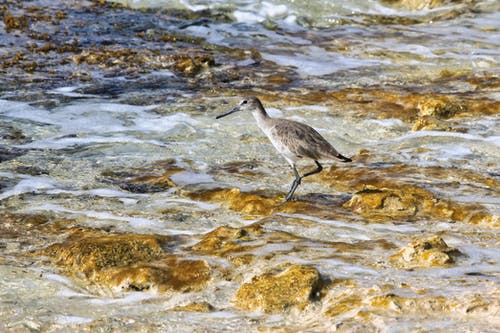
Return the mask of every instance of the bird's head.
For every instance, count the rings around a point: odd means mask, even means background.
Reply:
[[[253,111],[260,108],[263,108],[261,103],[259,99],[257,97],[251,96],[250,97],[246,97],[241,100],[239,104],[232,109],[225,113],[216,116],[216,119],[218,119],[239,111]]]

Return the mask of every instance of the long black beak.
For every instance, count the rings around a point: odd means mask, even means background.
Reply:
[[[216,119],[220,119],[221,118],[231,114],[240,110],[240,106],[239,105],[235,107],[229,111],[225,113],[221,114],[217,116],[216,115]]]

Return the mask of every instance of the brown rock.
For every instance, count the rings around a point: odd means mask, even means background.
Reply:
[[[411,179],[412,174],[417,179],[425,178],[450,179],[457,179],[466,183],[476,183],[488,186],[487,193],[498,195],[498,181],[466,170],[451,170],[437,167],[423,168],[401,165],[396,165],[391,167],[371,168],[360,167],[342,168],[333,167],[320,175],[321,179],[331,186],[341,191],[348,191],[357,190],[350,200],[344,203],[343,207],[351,210],[367,219],[378,221],[397,219],[413,220],[419,218],[435,220],[458,221],[470,223],[486,223],[497,225],[500,221],[499,217],[491,214],[485,207],[479,204],[463,204],[445,199],[441,199],[431,192],[418,186],[412,185],[413,181],[403,180],[400,179]],[[369,161],[370,157],[365,155],[364,160]]]
[[[268,313],[282,312],[292,307],[297,307],[301,309],[308,305],[313,298],[317,297],[318,293],[322,287],[323,282],[318,271],[313,267],[302,265],[291,265],[283,271],[266,273],[253,277],[251,281],[242,285],[236,294],[234,302],[237,306],[246,310],[256,311],[259,310]]]
[[[171,311],[196,312],[212,312],[215,308],[210,304],[206,302],[195,302],[182,306],[178,306],[171,309]]]
[[[462,113],[467,111],[465,103],[460,103],[457,99],[446,96],[439,96],[429,95],[422,98],[417,107],[421,116],[429,116],[434,117],[439,119],[444,118],[448,118],[452,117],[457,114]]]
[[[420,207],[431,204],[429,201],[434,198],[429,193],[416,187],[409,187],[402,189],[378,188],[371,186],[367,186],[364,190],[357,192],[349,201],[344,204],[344,208],[350,208],[356,213],[368,218],[375,220],[384,220],[390,217],[398,217],[409,218],[416,215]]]
[[[352,294],[354,295],[350,295],[343,297],[341,297],[335,301],[331,307],[324,313],[325,316],[332,317],[339,316],[351,311],[361,308],[362,304],[362,298],[358,295]]]
[[[454,0],[382,0],[382,2],[391,6],[404,10],[417,11],[426,9],[430,9],[443,6],[449,3],[454,2]]]
[[[164,236],[150,235],[120,234],[97,237],[88,237],[76,240],[70,240],[59,244],[55,244],[36,253],[39,255],[44,255],[49,257],[55,261],[58,265],[62,266],[75,274],[82,273],[89,278],[93,278],[95,274],[106,268],[127,265],[141,261],[150,261],[158,258],[164,254],[163,244],[167,242],[168,238]]]
[[[301,201],[291,201],[283,205],[280,205],[284,198],[284,194],[266,193],[258,191],[250,192],[243,192],[237,188],[226,189],[222,188],[210,189],[192,191],[183,190],[181,194],[194,200],[206,201],[221,204],[229,209],[243,213],[252,216],[267,216],[279,212],[294,213],[307,212],[317,208],[309,203]]]
[[[241,253],[257,248],[273,243],[280,243],[300,240],[300,238],[285,232],[279,231],[265,231],[258,223],[240,228],[235,228],[224,226],[217,228],[204,235],[201,241],[191,247],[191,250],[198,254],[224,256]],[[242,257],[239,262],[243,263],[252,261],[252,257],[247,257],[246,260]],[[235,256],[231,256],[230,260],[236,260]]]
[[[456,249],[448,246],[443,239],[438,236],[431,236],[431,237],[420,239],[416,239],[407,246],[401,249],[398,253],[391,256],[390,261],[397,265],[397,267],[406,269],[440,267],[446,267],[455,262],[454,258],[462,254]]]
[[[211,271],[209,265],[203,260],[189,260],[181,259],[174,255],[169,255],[158,260],[150,262],[140,262],[125,266],[115,267],[108,268],[99,272],[96,276],[97,281],[106,283],[112,287],[117,287],[123,290],[149,290],[153,289],[159,292],[173,291],[184,292],[199,291],[209,282],[211,275]]]
[[[369,303],[374,309],[407,314],[417,314],[421,316],[449,313],[452,307],[449,305],[455,303],[450,301],[450,300],[443,296],[404,297],[393,294],[386,294],[388,295],[375,296],[370,299]]]
[[[177,185],[170,179],[170,175],[183,171],[183,169],[177,166],[175,160],[167,160],[165,161],[158,161],[153,164],[142,167],[120,170],[107,170],[101,173],[103,182],[108,183],[115,184],[122,189],[130,192],[139,193],[161,192]]]
[[[447,122],[436,118],[432,116],[422,116],[424,117],[419,117],[414,124],[412,128],[413,131],[427,130],[444,131],[451,131],[454,129]],[[458,129],[459,132],[464,132],[467,130],[463,129]]]
[[[277,205],[280,201],[279,198],[269,198],[256,193],[250,193],[242,192],[237,188],[233,188],[231,189],[219,189],[203,190],[191,193],[187,193],[187,196],[192,199],[197,200],[206,201],[223,204],[233,210],[242,212],[251,215],[268,215],[272,213]]]

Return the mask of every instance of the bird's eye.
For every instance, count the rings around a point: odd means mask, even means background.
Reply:
[[[243,104],[247,104],[247,100],[243,100],[242,103]]]

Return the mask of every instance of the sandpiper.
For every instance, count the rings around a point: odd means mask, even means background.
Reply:
[[[287,119],[273,118],[268,115],[261,102],[257,97],[247,97],[242,100],[239,105],[227,112],[216,117],[218,119],[238,111],[251,111],[260,129],[264,132],[278,152],[285,158],[292,167],[295,177],[291,187],[283,203],[288,202],[292,197],[295,191],[300,184],[303,178],[318,173],[322,171],[323,166],[317,161],[321,159],[335,159],[345,162],[351,162],[352,160],[342,155],[313,128],[305,124]],[[303,157],[307,157],[315,161],[317,168],[302,175],[299,174],[296,167],[296,162]]]

